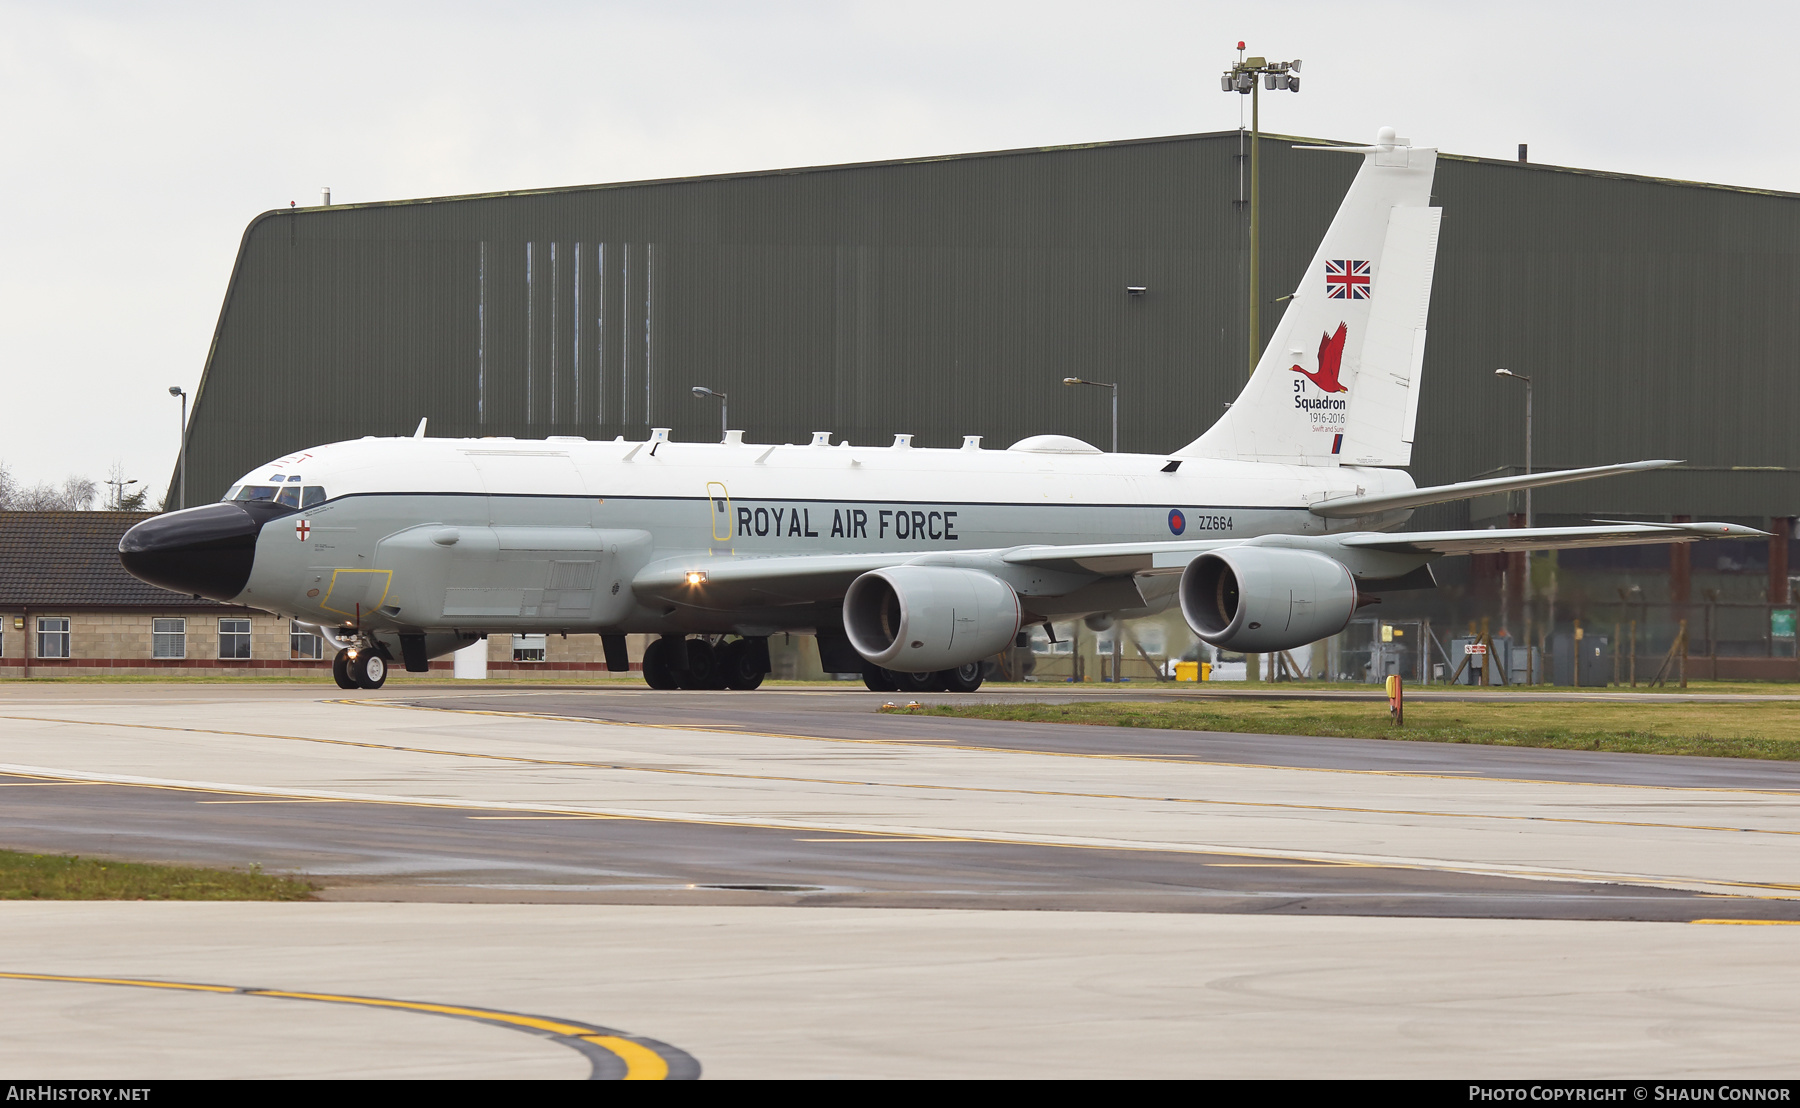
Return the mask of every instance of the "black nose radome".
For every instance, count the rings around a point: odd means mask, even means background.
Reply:
[[[154,517],[133,526],[120,540],[119,551],[123,568],[142,581],[173,591],[227,602],[243,591],[251,572],[257,537],[264,523],[294,511],[284,506],[259,502],[221,502]]]

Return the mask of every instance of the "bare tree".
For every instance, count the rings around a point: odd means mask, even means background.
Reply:
[[[18,483],[0,462],[0,510],[91,510],[98,496],[98,486],[91,479],[71,475],[60,487],[47,484],[27,487]]]
[[[77,476],[71,476],[65,480],[61,490],[61,498],[66,510],[86,511],[91,510],[98,496],[98,486],[93,480]]]

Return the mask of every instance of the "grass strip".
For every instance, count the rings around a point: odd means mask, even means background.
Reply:
[[[1255,701],[1235,698],[1226,700],[935,705],[912,710],[910,714],[1027,722],[1475,744],[1619,752],[1800,761],[1800,703],[1719,704],[1411,702],[1406,705],[1406,727],[1392,726],[1384,697],[1365,701]]]
[[[294,901],[311,899],[316,886],[304,879],[263,874],[259,869],[239,870],[124,862],[80,857],[0,851],[0,900],[143,900]]]

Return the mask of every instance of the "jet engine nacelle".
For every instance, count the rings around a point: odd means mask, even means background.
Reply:
[[[1254,653],[1281,651],[1315,642],[1343,630],[1357,606],[1357,588],[1348,568],[1328,556],[1303,550],[1247,546],[1226,548],[1197,556],[1183,571],[1179,588],[1179,605],[1189,626],[1204,642],[1230,650]]]
[[[994,655],[1011,644],[1021,624],[1021,604],[1010,585],[980,570],[935,566],[901,566],[868,572],[854,580],[845,594],[843,613],[846,635],[859,654],[878,666],[904,673],[950,669]]]

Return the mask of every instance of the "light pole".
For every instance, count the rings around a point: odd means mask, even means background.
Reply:
[[[1527,656],[1527,683],[1536,678],[1530,652],[1533,648],[1532,633],[1532,619],[1531,556],[1529,552],[1523,555],[1525,570],[1518,588],[1523,603]],[[1507,368],[1497,368],[1494,375],[1523,382],[1526,390],[1526,435],[1525,476],[1532,474],[1532,435],[1533,431],[1532,380],[1530,376],[1517,374]],[[1555,562],[1552,554],[1548,617],[1553,629],[1555,616]],[[1533,526],[1532,492],[1529,487],[1525,491],[1525,523],[1527,530]]]
[[[700,386],[691,387],[691,392],[696,399],[703,399],[710,398],[717,399],[721,405],[721,443],[725,440],[728,430],[728,411],[727,394]]]
[[[1106,388],[1112,390],[1111,405],[1111,452],[1117,453],[1119,444],[1119,430],[1118,387],[1117,383],[1103,383],[1071,377],[1062,379],[1065,386],[1089,386]]]
[[[113,488],[112,502],[110,506],[111,510],[123,510],[123,488],[130,485],[134,485],[138,483],[137,479],[121,480],[108,479],[105,483]]]
[[[185,509],[186,459],[186,411],[188,394],[178,386],[171,386],[168,391],[171,396],[179,397],[181,401],[180,424],[181,437],[179,455],[179,485],[178,508]]]
[[[1262,57],[1244,57],[1245,43],[1237,43],[1239,58],[1221,77],[1221,90],[1251,96],[1252,118],[1250,157],[1249,222],[1249,315],[1248,373],[1253,373],[1260,354],[1259,228],[1257,201],[1259,190],[1259,76],[1261,86],[1270,90],[1284,89],[1298,93],[1301,61],[1271,63]]]
[[[1532,377],[1525,375],[1517,374],[1505,368],[1500,368],[1495,371],[1497,377],[1509,378],[1523,382],[1526,390],[1526,431],[1525,476],[1531,476],[1532,469]],[[1532,502],[1532,490],[1528,487],[1525,491],[1525,506],[1526,528],[1533,526]]]

